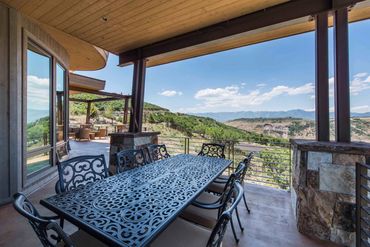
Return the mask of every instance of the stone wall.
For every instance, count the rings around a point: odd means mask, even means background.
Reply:
[[[336,243],[346,246],[355,246],[355,166],[356,162],[366,163],[366,158],[370,156],[370,144],[362,143],[353,143],[343,144],[332,142],[321,142],[298,140],[292,140],[293,155],[292,170],[292,204],[296,219],[298,230],[302,233],[325,240],[329,240]]]

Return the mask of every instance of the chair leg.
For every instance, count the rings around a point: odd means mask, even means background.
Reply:
[[[240,216],[239,218],[238,208],[236,207],[235,209],[238,222],[240,228],[243,233],[244,229],[241,223]]]
[[[248,206],[246,200],[244,192],[243,194],[243,200],[245,205],[248,212],[248,214],[250,214],[250,210]]]
[[[238,244],[239,240],[237,236],[236,233],[234,226],[234,225],[233,221],[232,216],[230,220],[232,230],[234,237],[235,240]]]
[[[63,230],[64,227],[64,218],[60,218],[60,225]]]

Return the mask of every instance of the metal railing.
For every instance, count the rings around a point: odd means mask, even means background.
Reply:
[[[356,166],[356,226],[356,247],[370,247],[370,165],[366,164],[357,163]]]
[[[255,155],[252,161],[246,177],[247,182],[255,183],[282,189],[289,190],[291,182],[291,152],[290,143],[270,143],[266,145],[244,141],[234,141],[224,140],[221,142],[225,144],[225,154],[226,158],[232,160],[234,164],[226,172],[230,174],[236,167],[240,161],[244,159],[246,154],[253,151]],[[159,142],[165,144],[169,153],[174,154],[186,153],[189,154],[198,154],[204,142],[212,142],[211,140],[204,138],[174,137],[172,136],[159,136]]]

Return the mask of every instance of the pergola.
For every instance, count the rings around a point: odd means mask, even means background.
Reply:
[[[123,118],[123,123],[127,124],[128,120],[129,104],[129,100],[131,97],[131,95],[126,95],[114,93],[107,92],[103,91],[105,86],[105,81],[93,78],[72,73],[69,73],[69,95],[73,95],[77,93],[86,93],[95,95],[104,96],[103,98],[91,99],[81,99],[77,98],[69,97],[69,101],[87,103],[86,120],[86,124],[90,124],[91,106],[92,104],[98,102],[103,102],[119,100],[123,100],[124,102],[123,113],[124,111]]]

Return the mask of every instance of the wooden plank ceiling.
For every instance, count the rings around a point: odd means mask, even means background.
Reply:
[[[290,21],[247,32],[221,39],[182,49],[151,57],[148,61],[148,66],[155,66],[205,55],[236,48],[249,45],[263,42],[280,38],[286,37],[315,30],[315,23],[313,17],[305,17]],[[366,1],[364,2],[358,3],[349,11],[349,21],[354,22],[370,18],[370,1]],[[332,26],[333,22],[333,17],[329,15],[329,25]]]
[[[77,38],[115,54],[134,49],[227,20],[289,1],[288,0],[154,0],[68,0],[0,0],[17,9],[38,22]],[[228,38],[157,56],[149,59],[149,65],[152,66],[237,47],[276,38],[312,30],[312,25],[307,18],[300,23],[295,22],[289,23],[285,26],[278,25],[269,29],[261,29],[263,33],[256,31]],[[288,29],[291,23],[293,28]],[[370,16],[367,11],[366,16]]]

